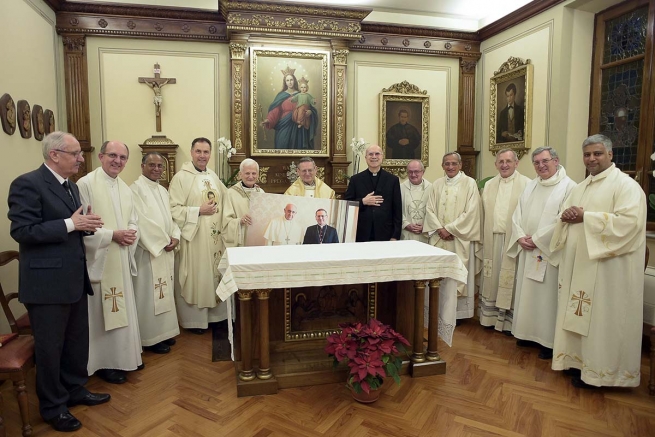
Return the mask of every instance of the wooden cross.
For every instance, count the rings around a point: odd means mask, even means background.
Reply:
[[[157,62],[154,66],[154,77],[150,78],[142,77],[137,78],[139,83],[144,83],[151,87],[155,95],[153,101],[155,105],[156,113],[156,131],[161,133],[161,106],[163,102],[163,98],[161,92],[161,88],[168,84],[176,84],[176,78],[161,78],[160,73],[161,71],[160,66]]]
[[[158,283],[159,284],[155,284],[155,292],[159,287],[159,293],[160,291],[159,298],[160,299],[164,299],[163,286],[168,284],[167,283],[165,280],[162,284],[162,278],[159,278]]]
[[[106,293],[104,296],[105,300],[112,299],[113,299],[112,308],[111,312],[113,313],[119,311],[117,304],[117,301],[116,301],[118,297],[123,297],[123,293],[121,292],[116,293],[116,287],[110,287],[111,293]]]
[[[578,301],[578,305],[576,310],[574,314],[577,316],[582,316],[582,307],[583,303],[589,304],[590,305],[591,304],[591,300],[588,296],[584,291],[578,291],[578,295],[574,294],[571,299],[573,301]]]

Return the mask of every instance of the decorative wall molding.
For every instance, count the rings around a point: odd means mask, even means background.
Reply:
[[[288,4],[257,2],[220,0],[220,11],[226,17],[230,11],[258,12],[262,12],[297,15],[307,15],[355,20],[360,21],[370,14],[371,10],[357,9],[342,9]]]
[[[483,41],[490,38],[539,14],[563,2],[565,0],[541,0],[539,1],[533,1],[502,18],[480,29],[477,33],[479,41]]]
[[[177,19],[153,18],[145,18],[130,16],[113,16],[91,15],[74,12],[59,12],[57,16],[57,33],[109,36],[119,36],[135,38],[153,38],[210,41],[227,41],[226,34],[226,24],[215,21],[189,21]]]
[[[367,33],[374,33],[398,35],[404,35],[418,37],[432,38],[452,40],[466,40],[476,42],[480,40],[476,32],[467,32],[453,31],[420,27],[415,27],[392,25],[369,23],[362,23],[362,32]]]
[[[423,37],[406,34],[393,35],[381,33],[370,33],[363,31],[361,37],[350,46],[351,51],[371,51],[394,52],[459,58],[463,57],[470,58],[474,60],[480,58],[480,42],[477,41],[439,38],[435,37]]]

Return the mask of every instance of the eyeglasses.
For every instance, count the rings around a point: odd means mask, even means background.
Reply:
[[[81,150],[73,152],[74,151],[67,151],[59,149],[54,149],[55,151],[63,153],[68,154],[76,158],[77,158],[83,154],[83,151]]]
[[[415,171],[408,171],[407,173],[411,175],[415,174],[419,174],[423,173],[423,170],[419,170]]]
[[[552,158],[548,159],[544,159],[540,161],[533,161],[533,165],[535,166],[546,165],[555,158]]]
[[[118,158],[120,158],[120,161],[126,162],[128,159],[129,158],[125,155],[119,155],[115,153],[106,153],[108,154],[103,154],[108,157],[112,160],[114,160]]]

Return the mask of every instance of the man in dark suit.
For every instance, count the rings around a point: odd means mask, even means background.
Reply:
[[[365,158],[369,169],[352,176],[345,194],[344,199],[359,202],[359,209],[356,242],[399,240],[400,236],[402,223],[402,204],[399,179],[395,176],[381,168],[383,157],[381,148],[376,145],[371,145],[366,149]]]
[[[318,225],[309,226],[306,230],[304,237],[303,244],[318,244],[339,243],[338,234],[335,228],[326,224],[328,215],[325,209],[317,209],[315,217]]]
[[[497,138],[496,143],[519,141],[523,141],[524,137],[524,124],[525,120],[524,107],[520,105],[515,101],[517,89],[514,83],[510,83],[506,88],[505,93],[507,105],[499,114],[496,134]]]
[[[76,173],[84,159],[79,143],[72,135],[61,132],[53,132],[44,139],[42,149],[45,163],[36,170],[18,177],[10,185],[8,201],[11,236],[19,243],[20,262],[19,279],[19,299],[27,308],[35,342],[36,386],[41,417],[57,431],[73,431],[81,427],[81,423],[69,412],[68,407],[76,405],[96,405],[109,401],[110,395],[89,392],[84,386],[88,379],[87,368],[89,339],[87,297],[92,291],[86,267],[83,235],[97,231],[103,224],[100,217],[91,213],[90,209],[83,215],[77,185],[67,179]]]
[[[399,122],[389,128],[386,134],[387,152],[391,151],[391,158],[396,159],[420,159],[421,133],[415,127],[408,123],[409,117],[409,112],[405,109],[401,109],[398,114],[399,118]]]

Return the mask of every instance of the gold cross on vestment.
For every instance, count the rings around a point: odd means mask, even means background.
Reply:
[[[111,293],[106,293],[104,296],[104,300],[113,299],[111,312],[113,313],[119,311],[117,304],[117,298],[119,297],[123,298],[123,292],[116,292],[116,287],[110,287]]]
[[[578,301],[578,305],[576,310],[574,314],[577,316],[582,316],[582,309],[583,303],[585,303],[589,305],[591,305],[591,300],[587,294],[583,291],[578,291],[576,296],[575,292],[574,294],[571,298],[572,301]]]
[[[168,84],[176,84],[176,78],[161,78],[160,75],[161,70],[160,66],[157,62],[154,66],[154,77],[149,78],[143,77],[138,78],[138,83],[144,83],[151,87],[154,93],[154,101],[156,112],[156,131],[161,133],[161,106],[163,102],[163,97],[161,92],[161,88]]]
[[[163,286],[168,284],[166,281],[162,282],[162,278],[159,278],[158,280],[158,284],[155,284],[154,289],[155,287],[155,292],[159,287],[159,299],[164,299]]]

